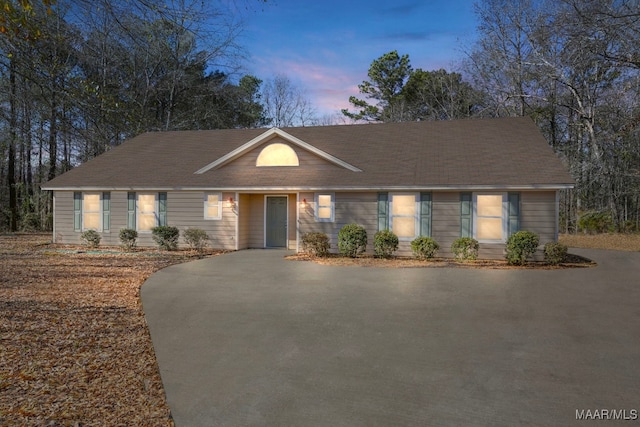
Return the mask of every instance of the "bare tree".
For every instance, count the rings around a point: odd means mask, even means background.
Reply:
[[[269,80],[264,84],[262,97],[264,101],[266,116],[270,121],[271,125],[278,127],[305,126],[313,124],[315,120],[315,109],[309,100],[304,96],[302,91],[294,85],[288,76],[281,74]]]

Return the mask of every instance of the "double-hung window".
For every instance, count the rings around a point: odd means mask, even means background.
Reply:
[[[474,194],[474,236],[478,241],[491,242],[503,242],[506,240],[507,232],[508,201],[506,193],[499,193],[495,194]]]
[[[335,217],[335,201],[334,203],[335,195],[332,193],[317,193],[315,196],[315,205],[316,203],[315,217],[316,221],[321,222],[333,222]]]
[[[222,218],[222,193],[205,193],[204,198],[204,219],[209,220],[218,220]]]
[[[390,212],[389,219],[390,230],[397,235],[400,240],[412,240],[419,235],[420,224],[419,221],[419,207],[417,194],[390,194]]]
[[[154,227],[167,225],[167,193],[163,192],[157,193],[137,193],[128,192],[129,206],[129,212],[128,221],[130,226],[135,222],[137,231],[146,232],[150,232]],[[135,201],[135,211],[132,211],[133,205]]]
[[[80,232],[80,231],[93,230],[100,232],[109,231],[110,227],[110,192],[89,192],[85,193],[81,192],[74,192],[74,230]]]
[[[83,193],[82,210],[82,217],[83,223],[82,230],[90,230],[102,231],[101,217],[102,215],[101,204],[101,198],[99,193]]]

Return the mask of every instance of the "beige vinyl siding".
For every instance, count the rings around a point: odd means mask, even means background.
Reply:
[[[293,250],[297,250],[297,229],[296,225],[297,207],[297,194],[288,194],[288,226],[287,230],[288,238],[288,249]]]
[[[204,230],[210,237],[209,243],[210,247],[218,249],[233,250],[236,248],[236,225],[237,213],[236,215],[237,206],[236,195],[232,192],[222,192],[222,218],[218,220],[204,220],[204,191],[191,191],[187,192],[179,191],[170,191],[167,195],[167,221],[168,225],[178,227],[182,235],[185,230],[189,228],[198,228]],[[231,197],[236,205],[236,209],[228,202]],[[179,240],[184,243],[182,238]]]
[[[300,193],[300,200],[307,199],[306,207],[300,207],[299,230],[301,236],[306,232],[321,232],[325,233],[329,236],[331,248],[331,252],[338,252],[338,232],[345,224],[356,223],[365,227],[368,237],[367,253],[373,253],[373,237],[377,231],[377,192],[335,192],[335,222],[315,222],[315,193],[311,192]]]
[[[440,248],[437,256],[448,257],[452,256],[450,249],[454,240],[460,237],[460,231],[461,227],[460,218],[460,192],[432,192],[432,238],[436,240],[440,246]]]
[[[281,138],[276,137],[261,145],[237,159],[219,168],[220,171],[245,173],[257,168],[256,162],[262,149],[271,144],[276,143],[280,143],[288,146],[293,149],[298,157],[299,163],[299,168],[311,168],[316,172],[320,174],[329,174],[336,171],[344,171],[344,168],[331,163],[324,159],[308,151],[288,142]]]
[[[243,215],[248,214],[248,226],[249,233],[248,248],[264,248],[264,204],[265,202],[263,194],[249,194],[249,206],[248,212],[243,212]]]
[[[264,224],[265,194],[240,194],[238,200],[233,192],[223,192],[222,220],[204,220],[204,191],[170,191],[167,195],[167,217],[169,225],[178,227],[182,232],[188,228],[195,227],[205,230],[211,238],[210,245],[215,248],[236,249],[236,219],[239,225],[237,248],[264,248]],[[324,232],[330,237],[331,252],[337,252],[338,234],[340,228],[349,223],[356,223],[364,226],[368,235],[367,253],[373,253],[373,237],[378,230],[377,205],[377,192],[335,192],[335,222],[315,222],[315,192],[303,192],[298,195],[289,193],[288,214],[289,218],[288,239],[290,249],[296,249],[297,236],[311,231]],[[532,231],[540,235],[540,246],[555,240],[557,230],[556,191],[521,191],[520,196],[520,229]],[[438,256],[451,257],[450,246],[460,236],[460,193],[451,191],[441,192],[432,192],[432,237],[441,245]],[[66,244],[80,244],[80,233],[73,230],[73,191],[55,191],[55,209],[54,242]],[[102,233],[102,245],[119,246],[119,230],[127,227],[127,192],[113,191],[111,195],[111,231]],[[480,258],[504,258],[504,244],[483,244],[480,250]],[[139,246],[154,246],[151,235],[147,233],[139,233]],[[398,255],[411,255],[410,242],[401,242]],[[228,201],[231,196],[236,203],[235,211]],[[297,204],[306,198],[306,206]]]
[[[540,245],[557,240],[557,233],[556,191],[542,191],[538,192],[521,192],[521,206],[520,229],[533,231],[540,235]]]
[[[238,209],[239,212],[238,217],[238,249],[246,249],[250,247],[250,217],[249,213],[250,211],[251,195],[247,194],[239,194]]]
[[[74,231],[74,206],[73,191],[54,191],[54,228],[53,243],[72,244],[80,243],[80,233]]]
[[[168,225],[178,227],[182,234],[188,228],[201,228],[210,236],[209,246],[220,249],[235,249],[235,231],[236,215],[231,208],[223,201],[223,214],[221,220],[204,220],[204,192],[200,191],[187,192],[171,191],[167,193],[167,213]],[[55,191],[55,232],[54,239],[56,243],[71,244],[81,244],[80,233],[73,230],[73,191]],[[119,230],[127,227],[127,192],[119,191],[111,191],[111,232],[101,232],[101,245],[108,246],[116,246],[120,244],[119,237]],[[155,246],[151,233],[138,233],[138,246]],[[235,197],[235,193],[223,193],[223,197],[226,201],[231,197]],[[183,247],[184,242],[181,236],[180,242]],[[145,194],[154,192],[144,191]]]

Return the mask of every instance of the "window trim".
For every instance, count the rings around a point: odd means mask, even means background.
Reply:
[[[388,202],[388,222],[389,230],[395,233],[398,237],[399,241],[411,241],[420,235],[420,201],[421,203],[420,193],[410,192],[399,192],[395,193],[389,193]],[[395,196],[414,196],[414,215],[394,215],[393,210]],[[393,221],[394,217],[406,217],[404,218],[413,217],[414,219],[414,234],[412,237],[400,236],[393,230]]]
[[[316,192],[314,195],[314,201],[315,205],[314,216],[316,222],[335,222],[335,193],[331,192]],[[321,207],[329,207],[331,213],[330,218],[319,218],[319,211]],[[324,205],[320,205],[319,200],[320,196],[330,196],[330,206]]]
[[[480,243],[504,243],[507,241],[508,233],[508,219],[509,213],[508,196],[508,192],[474,192],[472,198],[472,220],[473,218],[472,233],[474,239],[475,239]],[[479,217],[478,212],[478,196],[486,196],[484,195],[493,196],[501,196],[502,200],[501,205],[501,221],[502,237],[499,239],[479,239],[477,235],[478,229],[477,223]],[[498,218],[497,216],[483,216],[479,218]]]
[[[222,201],[222,192],[204,192],[204,203],[203,201],[204,208],[204,220],[222,220],[222,212],[223,208]],[[211,195],[218,195],[218,201],[217,203],[218,207],[218,215],[214,217],[208,216],[208,208],[214,206],[208,202],[208,197]]]
[[[103,229],[103,197],[101,192],[83,192],[81,199],[81,232],[92,230],[102,233]],[[85,196],[98,196],[98,206],[99,206],[97,211],[89,211],[85,209]],[[85,225],[85,214],[98,214],[99,224],[98,228],[87,228]]]

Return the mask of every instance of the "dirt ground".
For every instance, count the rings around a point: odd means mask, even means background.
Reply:
[[[140,302],[140,285],[154,272],[169,265],[195,259],[199,255],[185,251],[171,252],[139,250],[134,253],[123,253],[114,248],[108,250],[90,251],[80,247],[65,247],[50,244],[50,234],[36,235],[0,235],[0,426],[172,426],[173,422],[165,398],[151,341]],[[579,236],[561,236],[560,241],[571,247],[597,248],[621,250],[640,250],[640,235],[607,235]],[[405,259],[392,261],[365,258],[357,260],[362,266],[415,267],[416,261]],[[474,267],[496,268],[495,263],[479,261]],[[587,266],[583,261],[573,259],[580,266]],[[214,256],[216,252],[210,251],[204,256]],[[449,265],[447,261],[438,261],[444,266]],[[332,262],[351,262],[337,259]]]
[[[61,247],[48,244],[52,238],[48,235],[34,235],[0,236],[0,373],[0,426],[173,426],[166,401],[150,337],[140,303],[139,290],[142,283],[155,271],[169,265],[193,259],[198,255],[188,252],[137,251],[131,254],[101,251],[78,253],[79,247]]]

